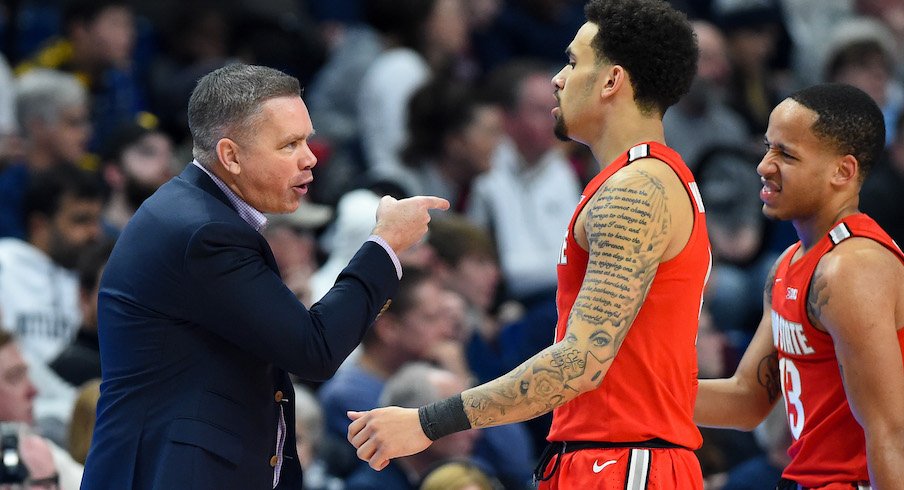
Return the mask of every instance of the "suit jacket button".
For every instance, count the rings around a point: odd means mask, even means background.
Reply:
[[[270,459],[270,465],[271,467],[275,467],[277,464],[279,460],[279,458],[277,455],[273,455]]]
[[[275,392],[274,398],[277,403],[281,402],[283,400],[284,396],[283,392],[279,390]]]

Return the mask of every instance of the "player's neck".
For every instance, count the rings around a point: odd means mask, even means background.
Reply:
[[[655,117],[651,118],[639,118],[616,121],[611,121],[609,125],[590,146],[592,153],[602,169],[614,161],[618,156],[640,143],[652,141],[665,144],[664,132],[661,119]]]
[[[831,230],[833,226],[844,218],[859,213],[858,200],[855,195],[854,199],[849,199],[835,206],[829,206],[823,207],[821,211],[815,215],[806,219],[794,220],[793,224],[797,232],[798,237],[801,241],[804,252],[808,251],[824,236]]]

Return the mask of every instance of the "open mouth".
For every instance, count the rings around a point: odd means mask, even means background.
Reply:
[[[760,196],[761,200],[765,201],[769,200],[781,191],[781,185],[777,183],[761,178],[761,181],[763,185],[760,192]]]

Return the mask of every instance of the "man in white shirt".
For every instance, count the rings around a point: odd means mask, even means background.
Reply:
[[[553,299],[556,282],[556,265],[566,227],[580,195],[579,181],[574,170],[557,144],[553,134],[554,119],[549,115],[556,102],[549,87],[550,71],[541,65],[528,62],[514,62],[500,68],[489,76],[488,88],[504,109],[504,125],[507,136],[495,153],[491,170],[475,180],[467,214],[471,220],[491,231],[496,241],[507,294],[522,301],[546,293]]]

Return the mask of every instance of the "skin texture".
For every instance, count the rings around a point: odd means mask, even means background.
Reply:
[[[465,412],[472,427],[478,428],[522,421],[541,415],[600,385],[642,304],[660,263],[677,255],[688,241],[693,223],[693,214],[687,194],[677,176],[665,163],[651,159],[641,159],[615,173],[589,200],[575,223],[575,239],[590,254],[585,278],[568,321],[565,339],[548,347],[506,375],[462,393]],[[568,49],[569,63],[552,80],[559,106],[553,110],[558,132],[566,131],[569,138],[589,145],[598,162],[610,163],[624,150],[644,141],[664,141],[660,115],[643,114],[635,102],[629,76],[623,67],[597,61],[590,42],[599,28],[589,22],[581,28]],[[431,444],[421,429],[416,409],[388,407],[366,412],[350,412],[349,441],[358,448],[357,455],[375,469],[383,469],[390,459],[422,451]]]
[[[904,477],[904,411],[904,371],[896,332],[904,323],[904,265],[889,251],[875,241],[854,237],[841,243],[821,259],[814,273],[807,297],[807,313],[811,324],[832,336],[847,398],[853,413],[866,435],[868,465],[873,489],[897,488]],[[858,161],[853,156],[841,154],[810,131],[817,113],[788,98],[773,110],[766,136],[767,152],[757,169],[764,182],[764,212],[767,216],[792,221],[803,245],[791,261],[799,259],[839,220],[857,212],[860,186]],[[765,417],[779,396],[777,354],[772,342],[770,290],[774,279],[774,270],[766,284],[763,319],[734,376],[728,379],[700,381],[694,421],[702,425],[752,429]]]

